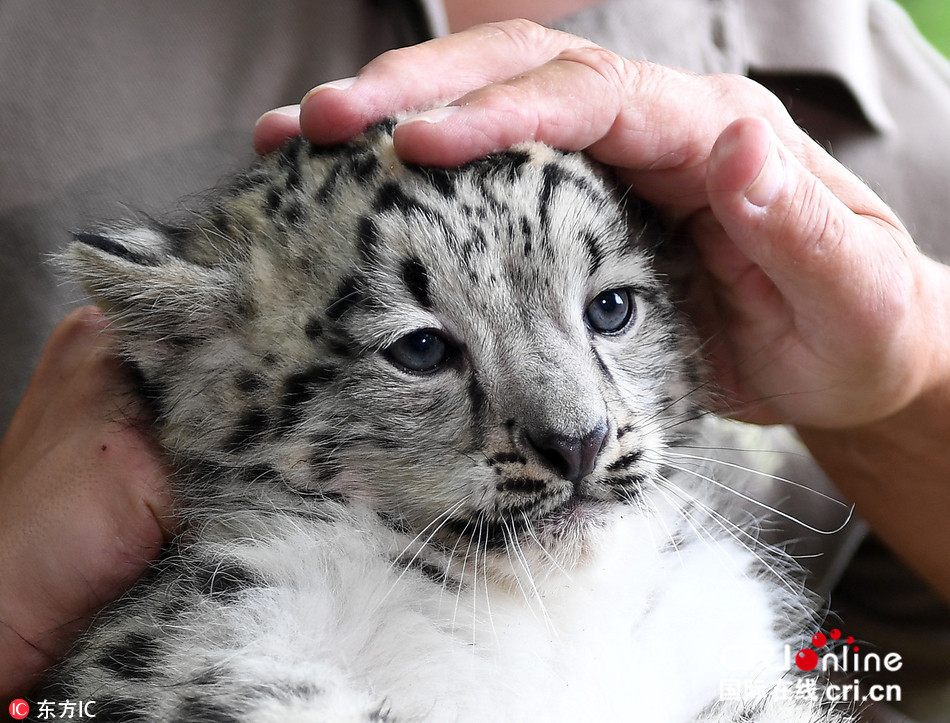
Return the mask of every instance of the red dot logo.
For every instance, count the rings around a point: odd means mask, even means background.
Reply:
[[[17,720],[22,720],[26,718],[30,710],[29,705],[24,699],[14,699],[9,706],[9,713],[11,717]]]
[[[823,633],[819,632],[812,637],[812,644],[816,647],[822,647],[828,642],[826,637]]]
[[[798,668],[806,672],[814,670],[817,666],[818,662],[818,656],[815,651],[808,649],[803,649],[796,654],[795,659],[795,663]]]
[[[830,637],[834,640],[838,640],[841,636],[841,631],[838,629],[832,629],[829,633]]]

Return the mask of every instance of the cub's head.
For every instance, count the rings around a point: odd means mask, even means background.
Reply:
[[[577,540],[611,506],[634,501],[655,482],[671,439],[691,412],[687,399],[696,385],[692,338],[681,326],[649,259],[654,232],[639,225],[631,234],[622,205],[584,157],[529,144],[450,171],[406,166],[394,155],[388,130],[381,125],[345,147],[319,148],[298,140],[248,170],[196,217],[174,225],[132,225],[79,235],[64,259],[112,319],[156,413],[161,442],[181,474],[183,503],[193,515],[212,514],[222,507],[294,498],[316,506],[329,499],[369,505],[390,521],[460,550],[474,542],[490,552],[516,536]]]

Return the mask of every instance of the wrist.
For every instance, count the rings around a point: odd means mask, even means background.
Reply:
[[[950,602],[950,560],[944,553],[947,543],[946,522],[950,514],[950,376],[940,375],[930,380],[908,405],[885,418],[862,426],[833,430],[799,426],[799,434],[817,461],[844,495],[855,504],[856,510],[870,525],[873,532]]]

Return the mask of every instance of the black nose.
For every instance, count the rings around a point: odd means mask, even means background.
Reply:
[[[554,432],[546,432],[539,434],[528,433],[528,440],[541,458],[565,479],[576,483],[592,472],[596,464],[597,459],[606,439],[608,429],[606,423],[601,423],[581,437],[573,437]]]

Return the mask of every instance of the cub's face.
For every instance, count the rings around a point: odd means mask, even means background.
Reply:
[[[644,250],[653,239],[630,237],[620,206],[584,159],[538,146],[519,148],[450,172],[404,166],[394,157],[386,129],[376,129],[348,147],[322,150],[297,142],[238,180],[198,221],[174,227],[126,228],[78,236],[67,261],[116,320],[158,414],[162,442],[182,469],[203,469],[200,485],[222,485],[233,500],[266,498],[270,489],[305,497],[340,496],[372,506],[387,518],[457,550],[474,541],[491,552],[514,537],[531,535],[555,546],[562,539],[579,540],[607,507],[635,500],[656,478],[675,427],[685,416],[696,373],[689,363],[690,336],[682,330]]]

